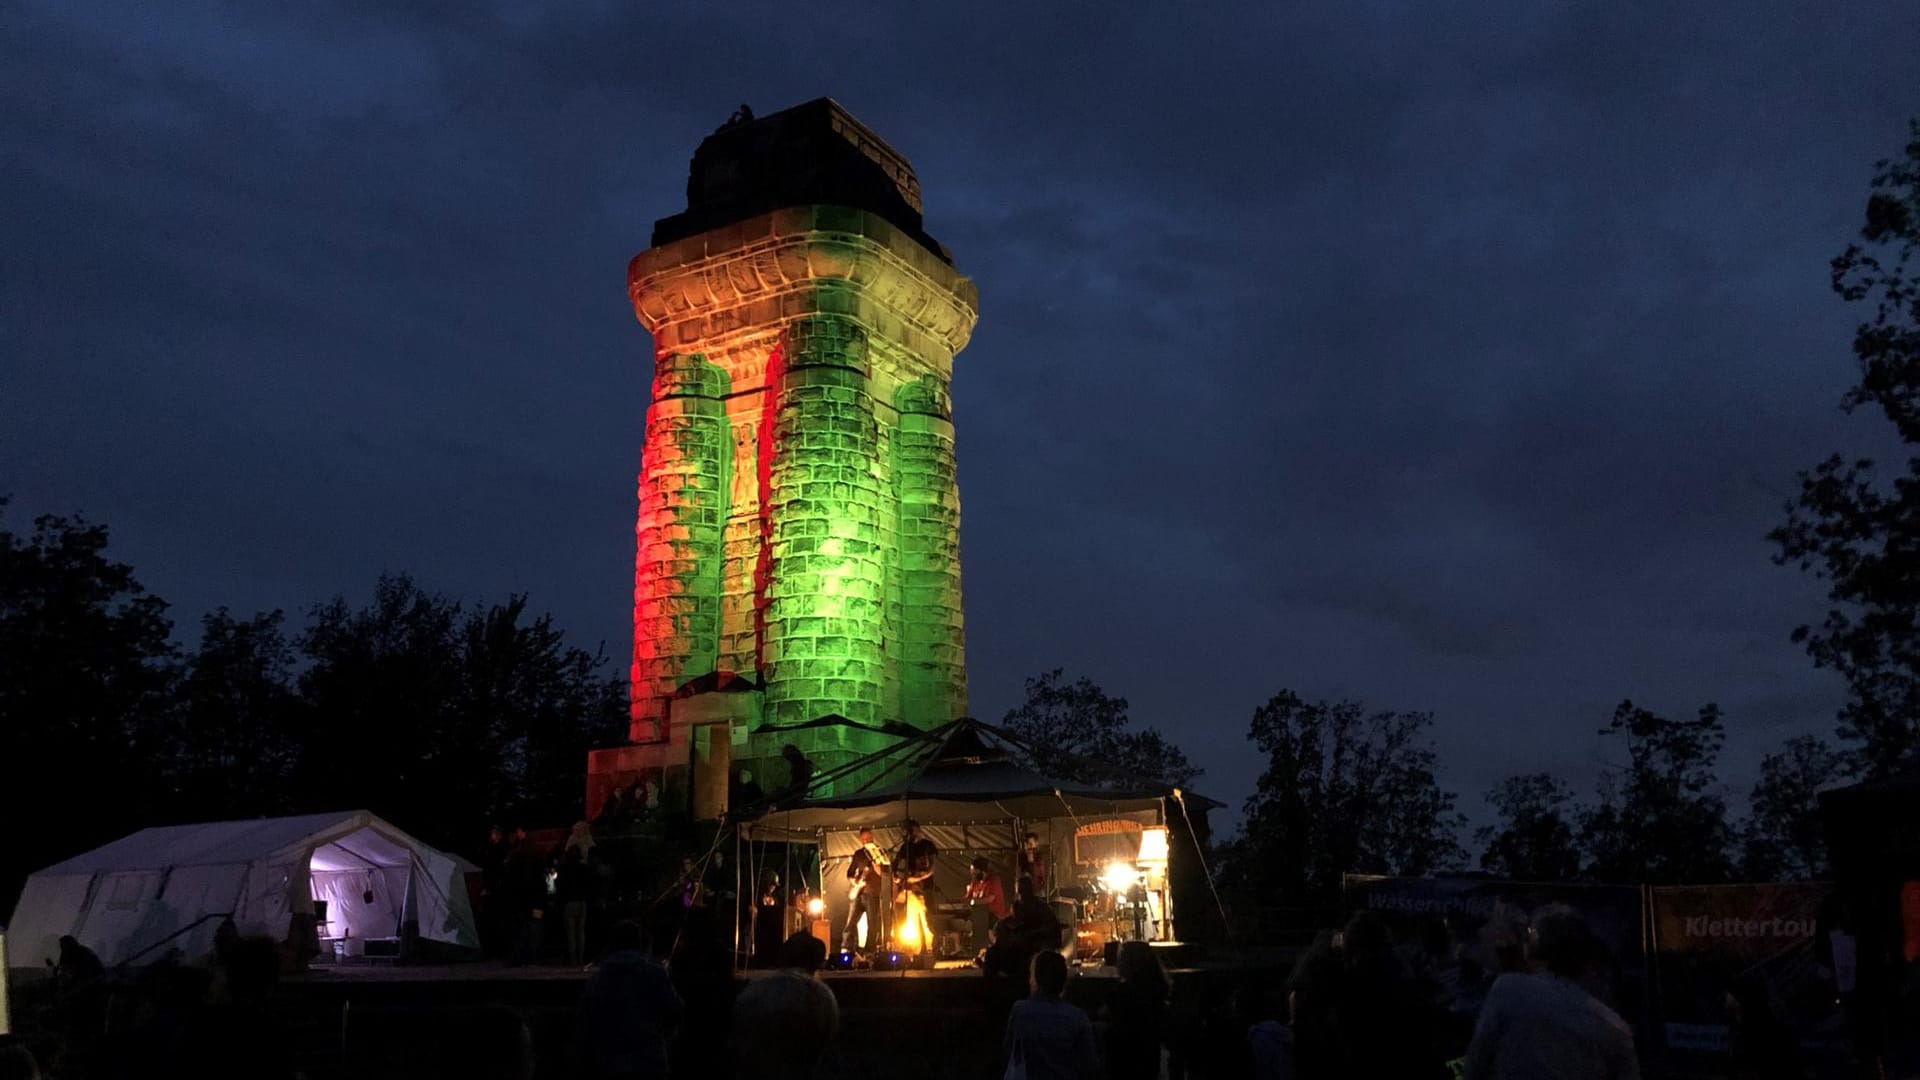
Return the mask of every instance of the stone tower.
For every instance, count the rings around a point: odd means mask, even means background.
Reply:
[[[590,764],[589,805],[639,776],[675,799],[684,780],[697,817],[718,812],[729,772],[745,764],[769,790],[786,781],[786,766],[772,763],[785,743],[797,744],[822,770],[895,741],[876,729],[891,722],[925,729],[965,714],[966,698],[954,445],[949,389],[952,365],[976,322],[977,291],[922,225],[919,184],[907,161],[836,103],[823,98],[757,120],[737,118],[702,142],[692,159],[686,211],[656,222],[651,247],[632,261],[627,282],[637,317],[654,338],[655,370],[639,479],[630,746],[597,753]],[[850,721],[794,728],[830,716]]]

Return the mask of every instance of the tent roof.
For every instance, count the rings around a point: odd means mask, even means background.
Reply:
[[[132,870],[155,870],[183,866],[243,864],[291,857],[311,849],[315,871],[342,870],[407,864],[411,848],[426,846],[366,810],[156,827],[146,828],[42,870],[42,874],[75,874]]]
[[[898,743],[814,777],[814,789],[832,784],[843,789],[832,795],[810,797],[789,808],[773,810],[760,826],[800,832],[881,823],[910,815],[930,822],[955,823],[1088,815],[1153,809],[1175,789],[1132,776],[1111,787],[1048,778],[1019,759],[1020,742],[1002,729],[967,717],[902,739]],[[861,777],[851,789],[834,782]]]

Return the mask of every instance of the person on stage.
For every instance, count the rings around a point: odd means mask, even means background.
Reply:
[[[1047,854],[1041,849],[1038,835],[1032,831],[1025,834],[1023,845],[1019,853],[1016,880],[1030,879],[1036,897],[1045,898],[1049,893]]]
[[[971,947],[976,958],[982,957],[990,942],[990,932],[993,926],[1006,917],[1010,911],[999,876],[993,873],[989,860],[983,856],[972,861],[972,877],[967,886],[966,893],[972,929]]]
[[[916,821],[909,819],[904,824],[905,838],[894,859],[894,873],[898,903],[902,921],[896,945],[919,961],[932,955],[933,937],[927,915],[926,895],[931,884],[938,847],[925,837]]]
[[[849,860],[847,875],[849,886],[849,909],[842,940],[842,951],[854,952],[878,942],[882,920],[880,908],[881,886],[880,879],[887,867],[886,857],[875,843],[872,828],[861,828],[858,833],[858,846]],[[867,942],[860,940],[860,922],[863,916],[867,919]]]

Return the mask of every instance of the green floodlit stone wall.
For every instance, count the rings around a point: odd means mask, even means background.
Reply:
[[[758,726],[802,723],[835,714],[869,725],[898,720],[927,729],[966,713],[954,434],[948,388],[954,356],[971,332],[977,300],[971,283],[910,237],[869,213],[836,207],[802,207],[779,211],[645,252],[634,261],[629,280],[637,314],[656,340],[656,378],[641,471],[635,598],[633,739],[680,743],[685,724],[731,717],[734,762],[762,762],[792,740],[825,767],[893,742],[893,737],[839,727],[751,736]],[[733,697],[718,711],[687,697],[695,680],[717,672],[758,679],[761,692]]]
[[[929,376],[904,385],[896,397],[899,418],[892,449],[894,483],[898,508],[898,605],[902,643],[901,708],[908,715],[940,715],[955,702],[966,702],[963,623],[958,542],[959,506],[952,425],[946,389]]]
[[[848,319],[818,315],[788,326],[781,345],[773,433],[775,452],[770,471],[767,544],[771,571],[765,594],[765,719],[774,724],[796,723],[835,713],[866,724],[882,721],[888,673],[885,633],[886,571],[896,559],[883,528],[894,502],[879,468],[880,426],[868,388],[866,330]]]

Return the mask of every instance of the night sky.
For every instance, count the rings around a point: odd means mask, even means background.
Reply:
[[[1800,469],[1832,451],[1885,453],[1884,424],[1839,413],[1856,313],[1829,293],[1827,262],[1855,232],[1874,160],[1896,152],[1920,103],[1920,20],[1912,4],[725,4],[200,4],[25,2],[0,15],[0,482],[15,529],[34,513],[80,511],[113,527],[114,551],[174,605],[183,638],[210,606],[299,611],[339,591],[361,600],[384,568],[473,599],[522,591],[625,671],[637,468],[652,349],[625,300],[625,267],[658,218],[681,209],[691,151],[743,101],[762,113],[832,95],[914,162],[932,231],[981,288],[981,321],[954,374],[973,712],[994,719],[1018,699],[1023,676],[1057,665],[1093,678],[1171,734],[1207,769],[1201,788],[1238,806],[1260,767],[1242,742],[1251,710],[1278,689],[1435,711],[1445,781],[1477,817],[1484,789],[1507,772],[1553,768],[1582,790],[1625,753],[1594,734],[1621,697],[1676,713],[1716,700],[1729,712],[1728,790],[1738,803],[1762,754],[1793,733],[1830,730],[1841,687],[1787,639],[1824,610],[1820,583],[1771,563],[1765,538]]]

